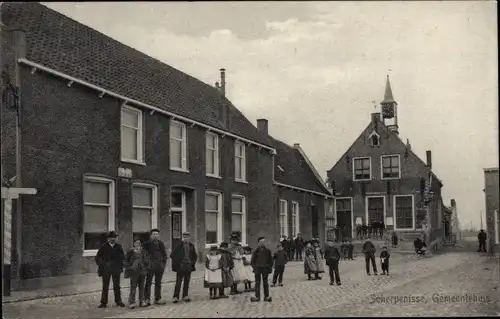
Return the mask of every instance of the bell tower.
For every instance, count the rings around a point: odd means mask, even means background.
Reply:
[[[389,76],[387,74],[386,86],[385,88],[384,99],[381,103],[382,112],[382,116],[384,123],[389,129],[397,134],[399,134],[398,120],[397,115],[397,102],[394,100],[390,83]]]

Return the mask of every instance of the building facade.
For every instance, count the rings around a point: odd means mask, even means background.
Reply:
[[[409,142],[405,143],[400,139],[397,121],[397,104],[393,98],[389,78],[387,78],[386,90],[382,107],[382,116],[379,112],[371,114],[371,121],[352,145],[331,169],[327,172],[329,185],[335,196],[334,219],[339,228],[348,228],[347,233],[352,235],[357,224],[370,225],[374,222],[384,222],[386,230],[396,230],[404,237],[418,236],[426,229],[428,244],[440,245],[444,235],[443,220],[443,205],[441,195],[442,183],[432,171],[431,151],[427,151],[427,162],[423,162],[411,149]]]
[[[486,230],[488,238],[487,244],[489,251],[499,251],[500,241],[500,227],[499,204],[499,168],[488,168],[484,169],[485,179],[485,186],[484,191],[485,195],[486,219]]]
[[[277,153],[275,140],[255,127],[225,96],[225,70],[221,69],[221,83],[213,87],[110,38],[38,3],[3,3],[1,20],[6,25],[24,32],[2,33],[2,58],[4,70],[2,89],[6,94],[5,102],[11,111],[2,110],[2,168],[5,179],[15,180],[18,187],[37,188],[38,194],[15,201],[12,235],[12,277],[23,279],[95,272],[94,255],[105,240],[105,233],[114,229],[119,235],[118,240],[126,247],[130,247],[134,236],[146,238],[151,228],[159,228],[163,239],[170,248],[181,238],[182,231],[189,231],[199,252],[228,239],[231,232],[240,232],[242,244],[254,244],[259,236],[265,235],[271,243],[278,243],[280,231],[279,199],[290,193],[290,209],[297,217],[296,231],[313,232],[312,207],[323,209],[329,191],[309,190],[310,180],[293,179],[293,185],[274,181]],[[19,127],[16,131],[16,114],[21,114]]]

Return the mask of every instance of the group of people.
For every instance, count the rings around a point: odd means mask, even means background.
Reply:
[[[305,241],[302,237],[301,234],[297,234],[295,238],[291,237],[293,236],[288,237],[285,235],[281,236],[280,242],[283,247],[283,249],[287,255],[289,261],[303,261],[303,253],[305,245]]]
[[[176,274],[173,303],[179,302],[181,284],[183,283],[182,300],[186,302],[191,301],[188,295],[191,272],[195,270],[197,255],[195,247],[191,242],[189,233],[183,233],[182,243],[176,245],[168,256],[166,246],[160,238],[160,232],[157,228],[150,231],[150,239],[143,243],[140,238],[134,238],[132,248],[125,253],[123,247],[117,241],[117,235],[114,231],[107,233],[107,241],[98,251],[95,258],[98,269],[98,274],[102,279],[102,292],[99,308],[106,308],[108,303],[109,284],[112,279],[115,302],[118,307],[125,307],[121,295],[120,278],[123,271],[124,277],[130,279],[129,307],[133,309],[137,306],[146,307],[151,305],[151,289],[153,278],[155,283],[153,303],[161,305],[166,303],[161,296],[161,283],[168,257],[172,259],[172,269]],[[136,296],[138,290],[138,305]]]
[[[150,239],[144,242],[139,238],[134,238],[133,247],[125,253],[122,246],[117,243],[117,234],[113,231],[107,234],[107,242],[98,250],[95,260],[98,267],[98,274],[102,279],[102,293],[99,308],[107,307],[110,280],[112,281],[116,306],[125,307],[121,297],[120,278],[123,271],[125,278],[130,278],[129,307],[133,309],[137,306],[144,307],[150,306],[152,302],[161,305],[166,303],[161,296],[162,289],[161,282],[166,266],[167,259],[171,257],[172,269],[176,274],[176,279],[173,297],[173,304],[180,301],[189,302],[189,285],[198,257],[195,247],[190,239],[191,235],[185,231],[182,235],[182,242],[176,245],[168,256],[165,243],[160,239],[159,229],[152,229],[150,235]],[[264,293],[264,301],[271,302],[268,277],[273,272],[272,287],[283,286],[283,279],[287,262],[295,258],[300,260],[302,256],[290,255],[282,240],[274,253],[268,248],[264,237],[258,237],[258,247],[254,249],[248,246],[242,247],[237,234],[231,234],[230,243],[223,242],[218,246],[211,246],[205,258],[205,270],[204,287],[208,289],[210,299],[227,298],[226,289],[229,288],[229,294],[233,295],[243,293],[238,288],[239,284],[244,284],[244,292],[256,292],[251,298],[252,303],[261,300],[261,283]],[[326,246],[323,250],[318,239],[303,242],[304,248],[304,272],[309,280],[321,280],[321,274],[325,272],[325,264],[329,269],[330,285],[341,285],[339,273],[339,262],[343,259],[354,259],[353,255],[354,247],[351,241],[343,242],[339,249],[334,244],[333,239],[328,240]],[[370,275],[370,262],[375,275],[377,275],[377,266],[375,260],[375,247],[368,237],[363,246],[367,274]],[[385,245],[380,255],[383,274],[389,274],[389,261],[390,255]],[[153,302],[151,298],[151,290],[154,279],[155,285]],[[137,290],[139,302],[136,297]]]
[[[385,227],[385,223],[383,222],[379,222],[375,221],[377,222],[373,222],[369,225],[364,224],[360,225],[360,224],[356,225],[356,237],[358,240],[361,239],[365,239],[368,237],[378,238],[382,239],[384,237]]]

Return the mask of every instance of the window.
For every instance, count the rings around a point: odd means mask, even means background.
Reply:
[[[382,169],[382,179],[400,178],[400,156],[398,155],[383,155],[382,157],[381,155]]]
[[[370,144],[372,147],[375,146],[380,146],[380,137],[375,131],[370,134],[369,139]]]
[[[231,231],[237,233],[240,237],[242,243],[246,243],[246,203],[245,198],[241,196],[233,195],[232,200]]]
[[[187,141],[186,126],[182,123],[175,121],[171,121],[170,126],[170,168],[174,170],[178,170],[187,171]]]
[[[401,196],[399,195],[395,195],[395,229],[413,229],[413,224],[414,218],[413,214],[414,210],[413,196],[409,195],[405,195]]]
[[[235,144],[235,180],[238,181],[246,181],[246,154],[245,144],[242,143],[237,141]]]
[[[205,241],[207,246],[215,244],[219,244],[222,240],[222,195],[218,193],[207,192],[205,198],[205,226],[206,230]]]
[[[382,222],[386,223],[386,220],[384,220],[384,210],[385,202],[384,204],[385,198],[383,197],[367,197],[368,204],[367,205],[367,211],[368,215],[366,219],[368,224],[366,225],[372,225],[373,222]]]
[[[300,221],[299,208],[299,204],[296,202],[292,202],[292,234],[291,232],[292,237],[295,237],[299,232],[300,234]]]
[[[106,241],[106,233],[115,229],[115,202],[114,181],[96,177],[86,177],[84,180],[84,187],[83,191],[84,201],[84,256],[95,256],[98,250]]]
[[[157,228],[157,222],[158,218],[157,209],[157,186],[137,183],[132,186],[132,227],[133,237],[138,237],[144,241],[148,240],[151,229]]]
[[[121,109],[121,160],[141,163],[143,162],[143,131],[142,114],[141,110],[127,106],[123,106]]]
[[[206,136],[206,175],[209,176],[220,177],[219,162],[219,146],[218,135],[211,133],[207,133]]]
[[[288,219],[287,208],[288,208],[286,200],[280,200],[279,205],[279,218],[280,232],[280,236],[284,235],[288,237],[289,236],[288,227]]]
[[[353,174],[353,178],[355,181],[358,180],[370,180],[371,178],[371,159],[368,157],[364,158],[354,158],[353,161],[353,167],[354,165]]]

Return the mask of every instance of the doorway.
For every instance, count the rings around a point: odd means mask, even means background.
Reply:
[[[186,195],[185,191],[178,189],[172,189],[171,194],[171,246],[174,247],[182,241],[182,233],[186,231]]]
[[[336,220],[339,231],[340,239],[352,239],[352,198],[339,198],[335,200],[336,204]]]

